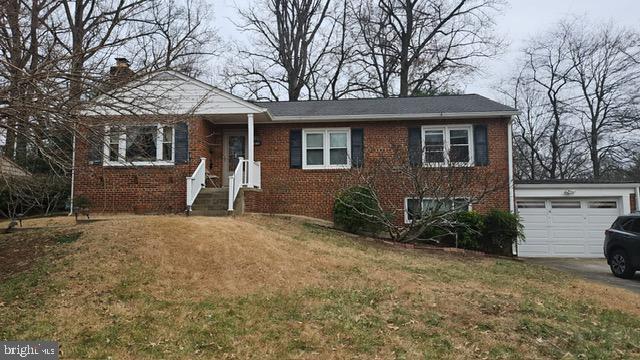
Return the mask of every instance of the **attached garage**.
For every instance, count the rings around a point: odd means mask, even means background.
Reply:
[[[515,184],[515,208],[522,218],[525,234],[525,240],[517,245],[517,255],[523,257],[555,257],[596,258],[603,257],[603,249],[604,231],[609,228],[618,215],[630,213],[633,209],[640,184],[633,183],[579,183],[521,182]]]

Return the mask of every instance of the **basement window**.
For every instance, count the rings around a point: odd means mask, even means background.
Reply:
[[[416,198],[405,198],[405,223],[409,223],[414,220],[418,220],[423,214],[432,213],[445,213],[453,211],[457,212],[460,211],[471,211],[471,204],[469,198],[443,199],[436,199],[426,198],[421,200]]]
[[[174,161],[174,127],[160,124],[154,124],[152,125],[138,125],[130,126],[106,127],[106,134],[104,153],[104,164],[108,166],[131,165],[139,166],[150,165],[171,165]]]

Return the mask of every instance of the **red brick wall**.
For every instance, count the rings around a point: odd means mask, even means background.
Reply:
[[[222,185],[223,147],[223,134],[226,129],[246,129],[246,126],[220,126],[201,119],[191,119],[189,129],[190,164],[171,166],[139,167],[108,167],[88,164],[88,148],[86,142],[78,139],[76,156],[75,196],[84,195],[91,201],[93,211],[106,212],[132,212],[136,210],[152,213],[171,213],[184,211],[186,192],[185,178],[191,175],[202,156],[208,159],[209,172],[218,176],[218,186]],[[262,162],[262,192],[246,192],[246,210],[254,212],[295,214],[327,219],[331,219],[335,193],[339,190],[340,179],[344,174],[344,170],[306,170],[289,168],[289,130],[295,128],[330,127],[345,127],[345,123],[321,124],[259,124],[255,126],[255,135],[261,139],[261,145],[255,147],[255,159]],[[474,204],[474,210],[483,211],[494,208],[509,210],[507,185],[508,176],[507,121],[502,119],[473,121],[467,120],[392,122],[371,122],[349,123],[350,128],[364,128],[365,167],[368,159],[384,155],[391,150],[391,144],[407,144],[408,126],[418,126],[424,124],[468,124],[483,123],[488,125],[490,165],[483,170],[488,170],[504,181],[504,190],[493,193],[479,204]],[[391,188],[384,196],[398,208],[402,210],[405,195]],[[157,118],[149,122],[160,122]]]
[[[298,214],[331,220],[335,194],[339,189],[340,177],[344,175],[341,170],[306,170],[289,168],[289,131],[294,128],[331,127],[345,127],[345,123],[324,124],[257,124],[255,134],[261,138],[263,145],[255,147],[255,159],[262,162],[262,193],[246,192],[246,211],[254,212]],[[364,141],[365,151],[364,166],[367,166],[367,159],[384,155],[392,150],[392,144],[407,144],[408,126],[448,124],[470,124],[483,123],[488,125],[490,162],[489,167],[483,167],[483,171],[489,171],[504,182],[503,190],[493,192],[480,203],[474,205],[474,209],[482,212],[495,208],[509,210],[507,120],[458,120],[418,122],[373,122],[349,123],[350,128],[364,128]],[[403,210],[405,194],[395,191],[391,186],[383,201],[395,204],[397,210]],[[389,179],[390,184],[395,180]]]
[[[209,123],[201,119],[186,119],[189,123],[189,141],[190,163],[172,166],[147,166],[141,167],[89,165],[89,143],[78,136],[76,146],[76,166],[74,186],[74,196],[85,196],[90,202],[92,211],[101,212],[133,212],[137,210],[149,213],[173,213],[185,211],[186,205],[186,177],[191,175],[199,163],[201,157],[210,158],[206,137],[211,131]],[[162,122],[161,118],[148,119],[150,123]],[[117,119],[117,123],[125,123],[131,120],[123,119]],[[167,123],[175,122],[175,118],[167,121]],[[136,119],[136,123],[141,123],[141,119]]]

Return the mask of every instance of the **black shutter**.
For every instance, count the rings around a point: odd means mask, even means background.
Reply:
[[[103,161],[103,155],[105,139],[104,137],[105,133],[104,130],[104,126],[97,126],[89,129],[90,133],[88,137],[89,147],[89,165],[102,165]]]
[[[489,164],[488,139],[488,135],[487,126],[483,124],[479,124],[473,126],[474,140],[474,153],[475,165],[480,166],[485,166]]]
[[[290,150],[290,168],[302,168],[302,130],[298,129],[290,130],[290,136],[289,140]]]
[[[363,137],[364,137],[363,129],[360,128],[356,129],[351,129],[351,158],[353,167],[362,167],[364,158],[364,141]]]
[[[180,122],[175,125],[175,145],[175,163],[180,164],[189,163],[189,141],[188,126],[186,122]]]
[[[422,163],[422,150],[421,131],[420,127],[409,127],[408,130],[408,141],[409,161],[411,166],[420,166]]]

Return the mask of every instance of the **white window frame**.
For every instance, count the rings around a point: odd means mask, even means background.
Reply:
[[[352,164],[351,159],[351,128],[311,128],[311,129],[302,129],[302,168],[306,170],[329,169],[350,169]],[[346,147],[347,153],[347,164],[341,165],[330,165],[330,133],[341,132],[346,133],[347,141]],[[323,165],[307,165],[307,134],[323,134]]]
[[[408,201],[411,200],[419,200],[419,198],[413,197],[405,197],[404,200],[404,220],[405,224],[409,224],[412,222],[409,218],[408,209]],[[464,200],[468,202],[467,212],[468,211],[472,211],[473,207],[469,197],[463,197],[465,196],[461,197],[458,197],[454,198],[454,202],[456,200]],[[426,201],[434,201],[442,200],[444,199],[430,198],[423,198],[422,201],[423,203]],[[421,206],[424,206],[424,204],[421,204]]]
[[[175,165],[175,126],[170,124],[155,123],[153,124],[144,124],[128,125],[131,126],[155,126],[157,131],[156,140],[156,161],[135,161],[131,162],[126,160],[126,143],[127,125],[118,126],[123,130],[119,137],[119,147],[118,145],[119,155],[117,161],[111,161],[109,156],[110,154],[110,126],[105,126],[105,131],[103,151],[103,166],[126,166],[130,165],[137,166],[147,166],[170,165]],[[172,161],[163,160],[164,127],[169,127],[173,128],[172,135]]]
[[[475,164],[474,153],[474,149],[473,126],[468,124],[463,125],[428,125],[422,126],[421,131],[422,159],[423,166],[472,166]],[[450,134],[451,130],[465,130],[468,132],[469,160],[468,162],[450,162],[449,155],[451,149]],[[444,139],[444,162],[426,162],[426,150],[425,137],[426,131],[439,130],[443,132]]]

